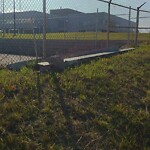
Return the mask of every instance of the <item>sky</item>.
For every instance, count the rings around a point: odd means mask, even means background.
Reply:
[[[51,2],[51,7],[54,7],[59,8],[60,6],[64,7],[69,6],[67,7],[72,7],[78,10],[85,11],[83,12],[88,12],[96,10],[97,6],[100,10],[106,11],[106,4],[97,0],[55,0],[52,4]],[[150,4],[149,0],[112,0],[112,2],[120,4],[127,6],[131,6],[135,8],[142,4],[142,3],[147,2],[147,3],[144,7],[143,5],[143,9],[148,9],[150,8]],[[52,0],[51,0],[47,0],[47,3],[50,3],[50,1],[52,2]],[[110,0],[105,0],[108,1]]]
[[[107,4],[99,1],[97,0],[46,0],[47,2],[47,9],[57,9],[61,7],[64,8],[70,8],[78,10],[84,12],[94,12],[98,7],[100,11],[107,11]],[[18,9],[19,10],[21,6],[21,9],[35,9],[42,10],[42,4],[43,0],[15,0],[16,4],[16,9]],[[136,8],[142,4],[142,3],[146,2],[146,4],[141,8],[145,10],[150,10],[150,0],[112,0],[113,3],[116,3],[127,6],[132,6],[130,7]],[[14,0],[4,0],[5,3],[5,7],[10,9],[11,11],[11,8],[8,8],[12,6]],[[3,0],[0,0],[2,7],[2,2]],[[117,9],[113,10],[111,11],[117,11]],[[110,0],[105,0],[108,1]],[[22,3],[19,3],[20,2]]]
[[[51,8],[52,9],[69,8],[77,10],[83,12],[88,13],[92,12],[96,12],[98,7],[99,12],[107,12],[108,10],[108,4],[97,0],[46,0],[47,4],[47,13],[49,13]],[[43,5],[42,7],[43,0],[15,0],[16,3],[16,11],[24,11],[33,10],[42,11]],[[112,0],[113,3],[115,3],[134,8],[136,9],[139,6],[145,2],[147,3],[140,9],[150,11],[150,0]],[[111,14],[117,15],[126,19],[128,19],[128,16],[129,10],[123,8],[119,8],[118,6],[111,5]],[[12,12],[13,10],[13,2],[14,0],[4,0],[5,3],[5,12]],[[150,28],[150,18],[146,18],[142,19],[142,18],[140,20],[140,24],[143,26],[149,26]],[[135,21],[136,13],[135,11],[132,11],[131,14],[132,21]],[[140,17],[147,17],[147,16],[150,17],[150,13],[140,13]],[[3,0],[0,0],[1,4],[1,9],[0,11],[2,11],[3,2],[2,4],[2,2]],[[108,1],[110,0],[105,0]]]

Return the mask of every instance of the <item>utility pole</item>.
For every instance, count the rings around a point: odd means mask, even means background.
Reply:
[[[110,35],[109,37],[110,29],[110,8],[112,0],[110,0],[108,4],[108,15],[107,28],[107,47],[109,47],[109,41]]]
[[[135,42],[135,46],[138,46],[138,35],[139,29],[138,31],[139,25],[139,16],[140,8],[146,4],[146,2],[144,3],[138,7],[137,6],[137,11],[136,24],[136,31]]]
[[[46,0],[43,0],[43,57],[45,60],[46,56]]]
[[[128,46],[130,43],[130,33],[131,21],[131,5],[129,8],[129,22],[128,35]]]

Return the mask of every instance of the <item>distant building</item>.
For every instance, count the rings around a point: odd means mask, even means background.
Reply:
[[[14,30],[14,20],[16,25],[16,27],[15,25],[17,32],[22,33],[32,33],[33,25],[34,27],[34,29],[38,32],[42,32],[43,28],[43,14],[42,12],[34,11],[26,11],[24,12],[16,12],[15,15],[15,21],[14,18],[14,13],[10,13],[0,14],[0,28],[1,30],[5,30],[6,33],[10,32]],[[50,18],[50,16],[53,16],[48,14],[45,16],[48,18]],[[33,24],[34,22],[34,26]]]
[[[104,12],[94,13],[83,13],[75,10],[69,9],[56,9],[50,11],[50,14],[55,16],[56,17],[48,18],[47,20],[47,24],[51,32],[83,32],[90,31],[92,32],[97,30],[98,31],[104,32],[107,31],[107,24],[108,14]],[[110,24],[110,31],[113,32],[128,32],[128,28],[120,28],[123,27],[128,27],[129,25],[129,21],[120,17],[114,16],[116,15],[111,15]],[[130,22],[131,27],[135,27],[135,22],[130,21],[132,22]],[[135,29],[131,28],[131,32],[134,32],[134,30]]]
[[[81,12],[71,9],[67,8],[65,9],[59,8],[61,9],[56,9],[50,10],[50,14],[53,15],[61,17],[73,14],[83,14],[83,12]]]
[[[94,13],[84,13],[74,10],[68,8],[66,9],[58,9],[50,10],[50,14],[46,14],[47,22],[46,26],[47,28],[47,32],[90,32],[99,31],[103,32],[107,31],[107,20],[108,14],[104,12]],[[36,33],[42,33],[43,29],[43,14],[42,12],[34,11],[28,11],[24,12],[16,12],[15,19],[15,21],[14,19],[14,15],[15,14],[11,13],[0,14],[0,30],[4,30],[6,32],[13,32],[14,30],[14,22],[16,23],[15,30],[20,33],[32,33],[33,26]],[[110,31],[113,32],[128,32],[128,28],[120,28],[123,27],[127,27],[129,23],[129,21],[125,19],[118,17],[114,15],[111,15],[110,24]],[[135,27],[135,22],[131,22],[131,27]],[[131,32],[135,32],[133,28],[130,28]],[[34,20],[34,25],[33,23]]]

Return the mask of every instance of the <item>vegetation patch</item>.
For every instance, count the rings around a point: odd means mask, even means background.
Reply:
[[[0,70],[0,149],[10,150],[8,149],[20,150],[37,149],[46,150],[55,149],[53,150],[82,149],[89,150],[102,149],[106,150],[119,149],[137,149],[146,150],[150,149],[150,135],[149,131],[150,127],[150,116],[149,112],[150,106],[150,46],[140,46],[140,47],[130,52],[108,58],[100,58],[98,59],[74,68],[67,69],[62,73],[53,72],[45,74],[40,74],[40,99],[38,98],[37,73],[30,68],[24,68],[19,72],[15,72],[7,70]]]
[[[46,35],[46,39],[51,40],[97,40],[107,40],[107,32],[97,32],[99,33],[93,32],[67,32],[65,33],[61,32],[59,33],[47,33]],[[33,39],[33,35],[31,34],[17,34],[14,36],[15,35],[11,33],[7,33],[3,38],[3,36],[1,33],[0,38],[9,39]],[[128,38],[128,33],[119,32],[121,33],[116,32],[118,33],[110,33],[110,40],[127,40]],[[147,43],[150,39],[150,33],[139,33],[138,41],[147,41]],[[130,39],[132,42],[135,38],[135,33],[130,33]],[[36,39],[43,39],[43,35],[41,34],[37,34],[35,35]]]

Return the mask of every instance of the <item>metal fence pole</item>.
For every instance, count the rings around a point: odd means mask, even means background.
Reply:
[[[22,4],[21,0],[19,0],[19,11],[21,12],[22,11],[22,7],[21,2]]]
[[[137,12],[136,23],[136,29],[135,42],[135,46],[138,46],[138,34],[139,30],[138,32],[139,22],[139,8],[137,8]]]
[[[5,12],[5,9],[4,4],[5,6],[4,0],[3,1],[3,38],[5,35],[5,31],[4,22],[5,16],[4,18],[5,13],[4,15]]]
[[[108,4],[108,16],[107,29],[107,47],[109,47],[109,40],[110,26],[110,7],[112,0],[110,0]]]
[[[138,37],[139,29],[138,31],[139,27],[139,15],[140,9],[144,4],[145,6],[146,2],[141,5],[142,6],[137,7],[137,11],[136,24],[136,31],[135,42],[135,46],[138,46]]]
[[[130,33],[131,21],[131,5],[129,8],[129,22],[128,35],[128,45],[130,45]]]
[[[13,4],[14,14],[14,37],[16,34],[16,13],[15,10],[16,12],[15,7],[15,0],[13,0]]]
[[[36,56],[36,60],[38,63],[38,56],[37,47],[36,38],[34,24],[34,18],[31,18],[32,28],[33,35],[34,45],[34,49]]]
[[[46,0],[43,0],[43,58],[46,58]]]
[[[97,44],[98,36],[98,9],[97,7],[96,20],[96,28],[95,26],[96,30],[95,28],[96,33],[95,42],[95,50],[97,48]]]

